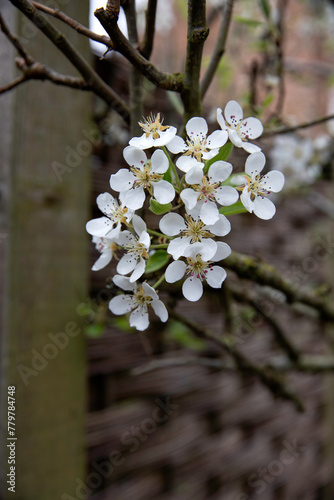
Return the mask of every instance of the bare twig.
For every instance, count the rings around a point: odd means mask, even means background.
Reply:
[[[299,124],[294,126],[288,127],[284,127],[272,130],[268,130],[263,133],[261,138],[268,137],[280,134],[284,134],[297,131],[303,129],[315,126],[326,122],[332,120],[334,120],[334,115],[327,115],[329,116],[322,117],[312,121]]]
[[[145,32],[143,41],[142,45],[140,49],[140,53],[149,61],[153,48],[153,44],[155,32],[155,24],[156,16],[157,0],[148,0],[148,3],[146,13],[146,19]]]
[[[231,20],[234,0],[227,0],[224,6],[222,17],[223,15],[219,33],[214,51],[211,57],[210,63],[208,67],[201,83],[201,94],[203,98],[205,95],[212,81],[217,69],[221,59],[224,54],[228,32]]]
[[[145,76],[158,87],[168,90],[171,90],[180,92],[183,87],[183,79],[182,75],[176,73],[172,74],[163,73],[141,55],[137,49],[133,47],[129,41],[120,30],[117,24],[117,19],[108,15],[107,10],[100,8],[95,11],[95,15],[109,35],[114,44],[114,48],[120,53]]]
[[[56,18],[60,20],[65,23],[78,32],[91,39],[105,45],[111,49],[113,49],[113,44],[109,37],[102,35],[100,35],[90,30],[86,27],[70,17],[63,12],[58,9],[51,8],[40,3],[35,1],[30,2],[39,10]]]
[[[92,91],[110,105],[113,109],[119,113],[126,122],[129,122],[129,112],[125,103],[98,75],[82,56],[72,45],[67,39],[64,34],[57,29],[35,8],[29,0],[9,0],[16,7],[34,23],[65,56],[80,73],[91,87]]]
[[[279,117],[283,109],[285,96],[284,64],[284,52],[283,48],[284,44],[285,26],[285,17],[286,11],[288,4],[288,0],[279,0],[279,5],[278,9],[279,13],[279,21],[277,25],[277,36],[275,37],[275,41],[277,57],[277,74],[279,78],[278,96],[276,106],[275,115]]]
[[[0,26],[1,30],[6,36],[13,46],[14,46],[17,51],[25,61],[27,65],[28,66],[34,63],[34,62],[33,58],[29,55],[22,45],[19,40],[9,29],[0,12]]]
[[[8,84],[1,87],[0,88],[0,94],[3,94],[9,91],[23,83],[27,80],[27,77],[23,74]]]

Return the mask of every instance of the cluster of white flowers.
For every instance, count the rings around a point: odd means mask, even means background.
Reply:
[[[98,196],[97,204],[104,216],[88,222],[86,228],[101,255],[92,270],[99,270],[108,265],[114,256],[118,261],[116,269],[118,274],[113,277],[114,284],[126,292],[116,296],[110,301],[109,308],[116,315],[130,313],[130,325],[141,331],[147,329],[149,322],[148,310],[150,306],[163,323],[168,319],[167,309],[155,290],[162,281],[173,283],[183,279],[182,292],[188,301],[198,301],[203,293],[203,282],[214,288],[220,288],[226,276],[226,271],[216,264],[230,255],[231,249],[226,243],[216,240],[230,233],[231,224],[222,212],[227,205],[231,215],[235,204],[239,205],[235,213],[240,212],[240,201],[248,212],[252,212],[262,219],[271,219],[275,212],[275,206],[268,198],[269,193],[281,191],[285,179],[281,172],[273,171],[261,176],[266,161],[261,149],[248,141],[261,135],[263,128],[261,122],[255,118],[243,119],[242,107],[235,101],[231,101],[226,105],[223,116],[221,109],[217,109],[217,120],[221,128],[208,135],[208,127],[204,118],[198,117],[191,118],[186,125],[186,140],[178,136],[175,127],[163,125],[160,115],[148,118],[139,124],[143,130],[143,136],[132,138],[122,153],[129,168],[121,169],[110,177],[110,188],[119,194],[118,200],[108,192]],[[232,184],[232,165],[226,161],[227,157],[226,143],[229,139],[234,146],[241,147],[249,153],[242,176],[243,181],[236,189]],[[150,208],[154,213],[162,215],[159,224],[160,232],[155,229],[148,229],[143,219],[135,212],[144,206],[148,194],[150,198]],[[162,274],[153,286],[142,280],[143,274],[152,275],[146,264],[155,259],[157,250],[162,261],[155,260],[154,272],[160,270]],[[178,155],[175,166],[168,152]],[[148,156],[145,151],[155,147],[155,152]],[[178,170],[185,174],[181,179]]]

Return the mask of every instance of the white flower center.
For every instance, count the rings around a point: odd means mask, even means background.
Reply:
[[[196,136],[198,137],[192,138],[187,137],[186,144],[187,144],[186,151],[183,155],[188,156],[195,157],[198,162],[200,162],[202,158],[203,154],[208,152],[206,148],[207,141],[205,137],[204,136],[200,137]]]
[[[151,188],[152,183],[156,182],[162,179],[164,174],[159,174],[152,172],[152,167],[151,160],[149,160],[144,163],[143,161],[143,167],[131,167],[130,169],[134,175],[135,175],[136,179],[134,183],[135,187],[140,186],[144,188]]]
[[[144,306],[148,306],[152,302],[152,298],[149,296],[145,295],[145,293],[142,286],[135,292],[134,293],[134,298],[137,304],[142,307]]]
[[[128,211],[128,208],[126,207],[119,206],[115,204],[115,205],[111,206],[107,205],[107,209],[103,213],[115,223],[127,223],[126,215]]]
[[[145,133],[147,139],[151,134],[154,140],[160,138],[160,133],[169,128],[169,126],[162,126],[163,120],[160,119],[160,113],[158,113],[155,117],[151,115],[145,119],[143,119],[143,122],[138,122],[140,127],[142,128]]]
[[[181,232],[181,236],[191,237],[191,243],[199,242],[204,238],[209,238],[215,236],[212,234],[204,228],[205,224],[200,220],[196,221],[192,219],[189,215],[185,215],[187,228]]]
[[[267,187],[266,185],[266,181],[265,176],[261,176],[259,173],[255,178],[251,178],[247,176],[245,176],[245,177],[247,184],[249,193],[250,191],[251,200],[254,201],[255,197],[258,196],[267,196],[271,191],[271,187]]]
[[[211,270],[212,266],[212,262],[210,261],[203,261],[200,254],[197,254],[195,259],[188,257],[187,260],[188,264],[186,270],[187,274],[191,276],[195,276],[201,280],[206,279],[207,274]]]
[[[220,184],[219,182],[215,183],[211,183],[205,176],[203,176],[201,184],[193,186],[195,191],[199,192],[198,200],[203,200],[201,199],[210,200],[214,200],[215,198],[216,191]]]
[[[149,257],[148,255],[146,246],[142,243],[138,241],[134,242],[136,243],[130,244],[129,244],[124,247],[127,252],[128,253],[132,253],[134,257],[142,257],[146,259],[150,258]]]
[[[231,124],[228,124],[225,120],[226,127],[235,130],[240,138],[244,141],[246,141],[249,139],[250,129],[247,128],[247,121],[237,120],[235,116],[236,115],[231,115],[230,118]]]

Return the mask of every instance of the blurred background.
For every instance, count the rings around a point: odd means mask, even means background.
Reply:
[[[125,164],[121,153],[131,137],[125,122],[101,100],[86,92],[54,86],[49,82],[30,81],[0,97],[1,123],[0,220],[1,296],[4,307],[1,363],[3,402],[7,400],[7,386],[16,386],[17,452],[17,499],[22,500],[38,499],[147,500],[333,500],[334,492],[333,376],[292,372],[284,376],[306,406],[302,413],[292,403],[276,399],[255,377],[199,364],[145,369],[152,359],[181,359],[202,355],[213,360],[221,356],[215,344],[197,338],[191,330],[174,319],[165,324],[153,320],[148,331],[141,334],[128,327],[125,318],[111,316],[107,306],[114,293],[111,282],[114,266],[95,272],[89,271],[99,255],[85,231],[86,220],[100,216],[95,201],[98,194],[109,190],[109,177]],[[216,127],[216,110],[233,98],[242,104],[246,116],[259,116],[267,131],[257,142],[266,155],[268,169],[283,170],[287,185],[276,198],[277,213],[272,221],[263,221],[248,214],[231,215],[232,231],[225,240],[233,250],[255,256],[273,265],[298,288],[309,287],[330,299],[333,282],[334,225],[333,180],[334,120],[282,134],[271,134],[272,130],[288,128],[334,114],[333,53],[334,8],[331,2],[306,0],[251,1],[236,0],[225,53],[203,103],[203,114],[213,131]],[[196,305],[179,299],[174,310],[217,333],[228,334],[232,314],[238,321],[234,329],[239,349],[255,362],[263,362],[273,356],[281,356],[278,332],[282,329],[298,350],[309,354],[330,354],[333,350],[333,329],[305,306],[287,308],[284,295],[268,287],[241,282],[242,286],[257,294],[263,315],[240,300],[231,305],[227,291],[220,295],[211,289]],[[158,1],[156,33],[152,62],[165,72],[182,71],[185,55],[187,10],[185,1]],[[58,20],[51,20],[92,63],[98,73],[126,101],[128,97],[129,65],[123,57],[85,39]],[[65,74],[74,71],[43,35],[6,0],[0,0],[1,14],[32,57]],[[144,99],[145,114],[160,112],[167,124],[182,126],[182,103],[175,94],[159,90],[145,79],[137,99]],[[57,0],[44,4],[59,9],[98,32],[92,12],[103,4]],[[205,46],[203,74],[209,64],[226,1],[207,1],[207,20],[211,32]],[[1,33],[0,52],[0,87],[16,77],[15,50]],[[236,172],[243,172],[247,153],[235,149],[230,158]],[[137,1],[139,35],[143,36],[145,1]],[[2,455],[4,485],[8,467],[5,449]],[[241,286],[234,273],[228,272],[228,284]],[[126,35],[126,25],[121,14],[120,25]],[[3,498],[10,498],[7,487],[3,487]],[[2,415],[6,427],[6,404]]]

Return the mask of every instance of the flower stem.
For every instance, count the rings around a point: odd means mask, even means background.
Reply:
[[[165,235],[165,234],[159,232],[151,229],[147,229],[147,231],[148,233],[161,238],[168,239],[172,239],[175,237]]]
[[[159,285],[163,282],[165,278],[165,274],[163,274],[158,280],[152,287],[152,288],[156,290]]]
[[[150,249],[157,249],[161,248],[162,249],[166,249],[168,248],[168,244],[152,244],[154,245],[150,245]]]
[[[172,160],[171,159],[169,154],[165,146],[162,146],[162,149],[167,157],[169,162],[169,166],[174,175],[174,176],[179,187],[181,190],[181,186],[179,177],[175,166]]]

